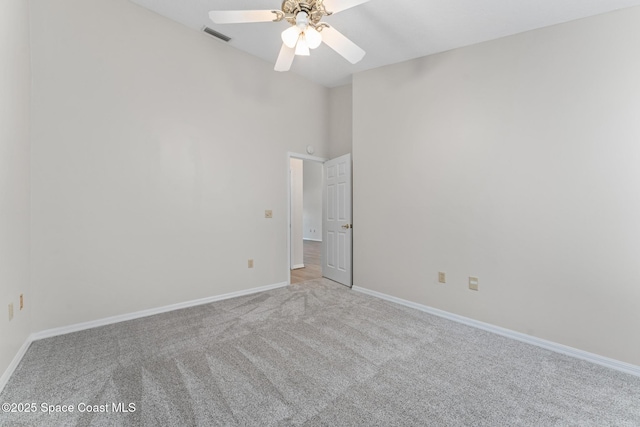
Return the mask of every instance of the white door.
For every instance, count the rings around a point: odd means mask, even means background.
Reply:
[[[351,210],[352,192],[351,153],[331,160],[324,163],[324,173],[325,181],[323,193],[323,239],[322,272],[324,277],[345,285],[351,288],[352,284],[352,214]]]

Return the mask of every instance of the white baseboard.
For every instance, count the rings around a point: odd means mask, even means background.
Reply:
[[[276,284],[264,286],[236,292],[179,303],[161,307],[144,310],[135,312],[96,320],[67,326],[40,331],[32,335],[35,341],[37,340],[70,333],[135,319],[185,308],[187,308],[251,294],[270,290],[282,287],[287,286],[288,282],[284,282]]]
[[[18,366],[23,357],[26,353],[33,340],[32,340],[30,335],[25,341],[3,374],[0,378],[0,394],[8,382],[10,377]]]
[[[405,300],[375,291],[353,285],[352,290],[415,309],[440,317],[493,333],[559,353],[580,359],[639,377],[640,377],[640,366],[634,365],[567,346],[511,330],[458,315],[410,301]]]
[[[29,336],[8,367],[0,378],[0,393],[19,364],[32,342],[42,339],[80,331],[116,323],[127,321],[185,308],[187,308],[246,295],[262,292],[288,286],[288,281],[276,284],[270,285],[204,298],[136,312],[66,326],[33,333]]]
[[[303,264],[298,264],[293,266],[292,266],[291,270],[293,270],[305,268],[305,265]]]
[[[306,241],[322,242],[322,239],[305,238],[304,238],[302,239]]]

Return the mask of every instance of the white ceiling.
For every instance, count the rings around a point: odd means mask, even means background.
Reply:
[[[360,63],[352,65],[324,44],[312,51],[310,57],[296,57],[291,71],[327,87],[334,87],[349,83],[353,73],[535,29],[620,9],[640,5],[640,0],[372,0],[364,4],[323,19],[365,50],[367,54]],[[135,3],[199,31],[207,26],[232,38],[228,44],[274,64],[281,46],[280,33],[290,25],[285,22],[216,25],[208,19],[209,10],[280,10],[282,0],[130,0]]]

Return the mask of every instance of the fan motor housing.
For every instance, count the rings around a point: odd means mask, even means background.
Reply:
[[[294,26],[296,22],[296,15],[300,12],[305,12],[309,16],[309,20],[313,25],[317,25],[323,17],[332,14],[326,10],[322,0],[284,0],[282,4],[282,12],[287,16],[286,20]]]

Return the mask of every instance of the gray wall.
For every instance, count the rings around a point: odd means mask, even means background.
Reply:
[[[287,281],[287,151],[304,153],[307,144],[314,145],[318,156],[327,156],[328,90],[291,73],[273,73],[273,64],[258,60],[200,32],[194,31],[124,0],[31,1],[33,68],[32,186],[33,194],[32,251],[33,293],[37,299],[33,318],[35,331]],[[282,119],[299,108],[299,99],[315,99],[307,113],[318,120],[282,124]],[[264,210],[273,209],[273,219],[265,219]],[[247,259],[255,259],[255,268],[247,269]]]
[[[29,284],[29,232],[30,170],[29,149],[30,60],[28,3],[22,0],[3,0],[0,4],[0,375],[4,372],[30,333],[30,314],[33,300]],[[11,302],[14,306],[14,318],[9,322],[8,307]],[[19,311],[19,297],[21,293],[25,298],[25,309]]]
[[[636,326],[640,324],[640,261],[640,79],[640,8],[634,8],[535,31],[357,74],[353,81],[354,125],[354,283],[360,286],[640,366],[640,343]],[[468,291],[468,276],[479,276],[480,292]],[[448,284],[437,284],[437,271],[447,272]]]
[[[352,152],[352,124],[353,120],[352,101],[352,84],[329,89],[329,157],[333,159]]]
[[[304,239],[321,241],[323,235],[322,230],[323,176],[323,164],[306,160],[303,165],[303,190],[304,194],[303,201],[303,231]]]

